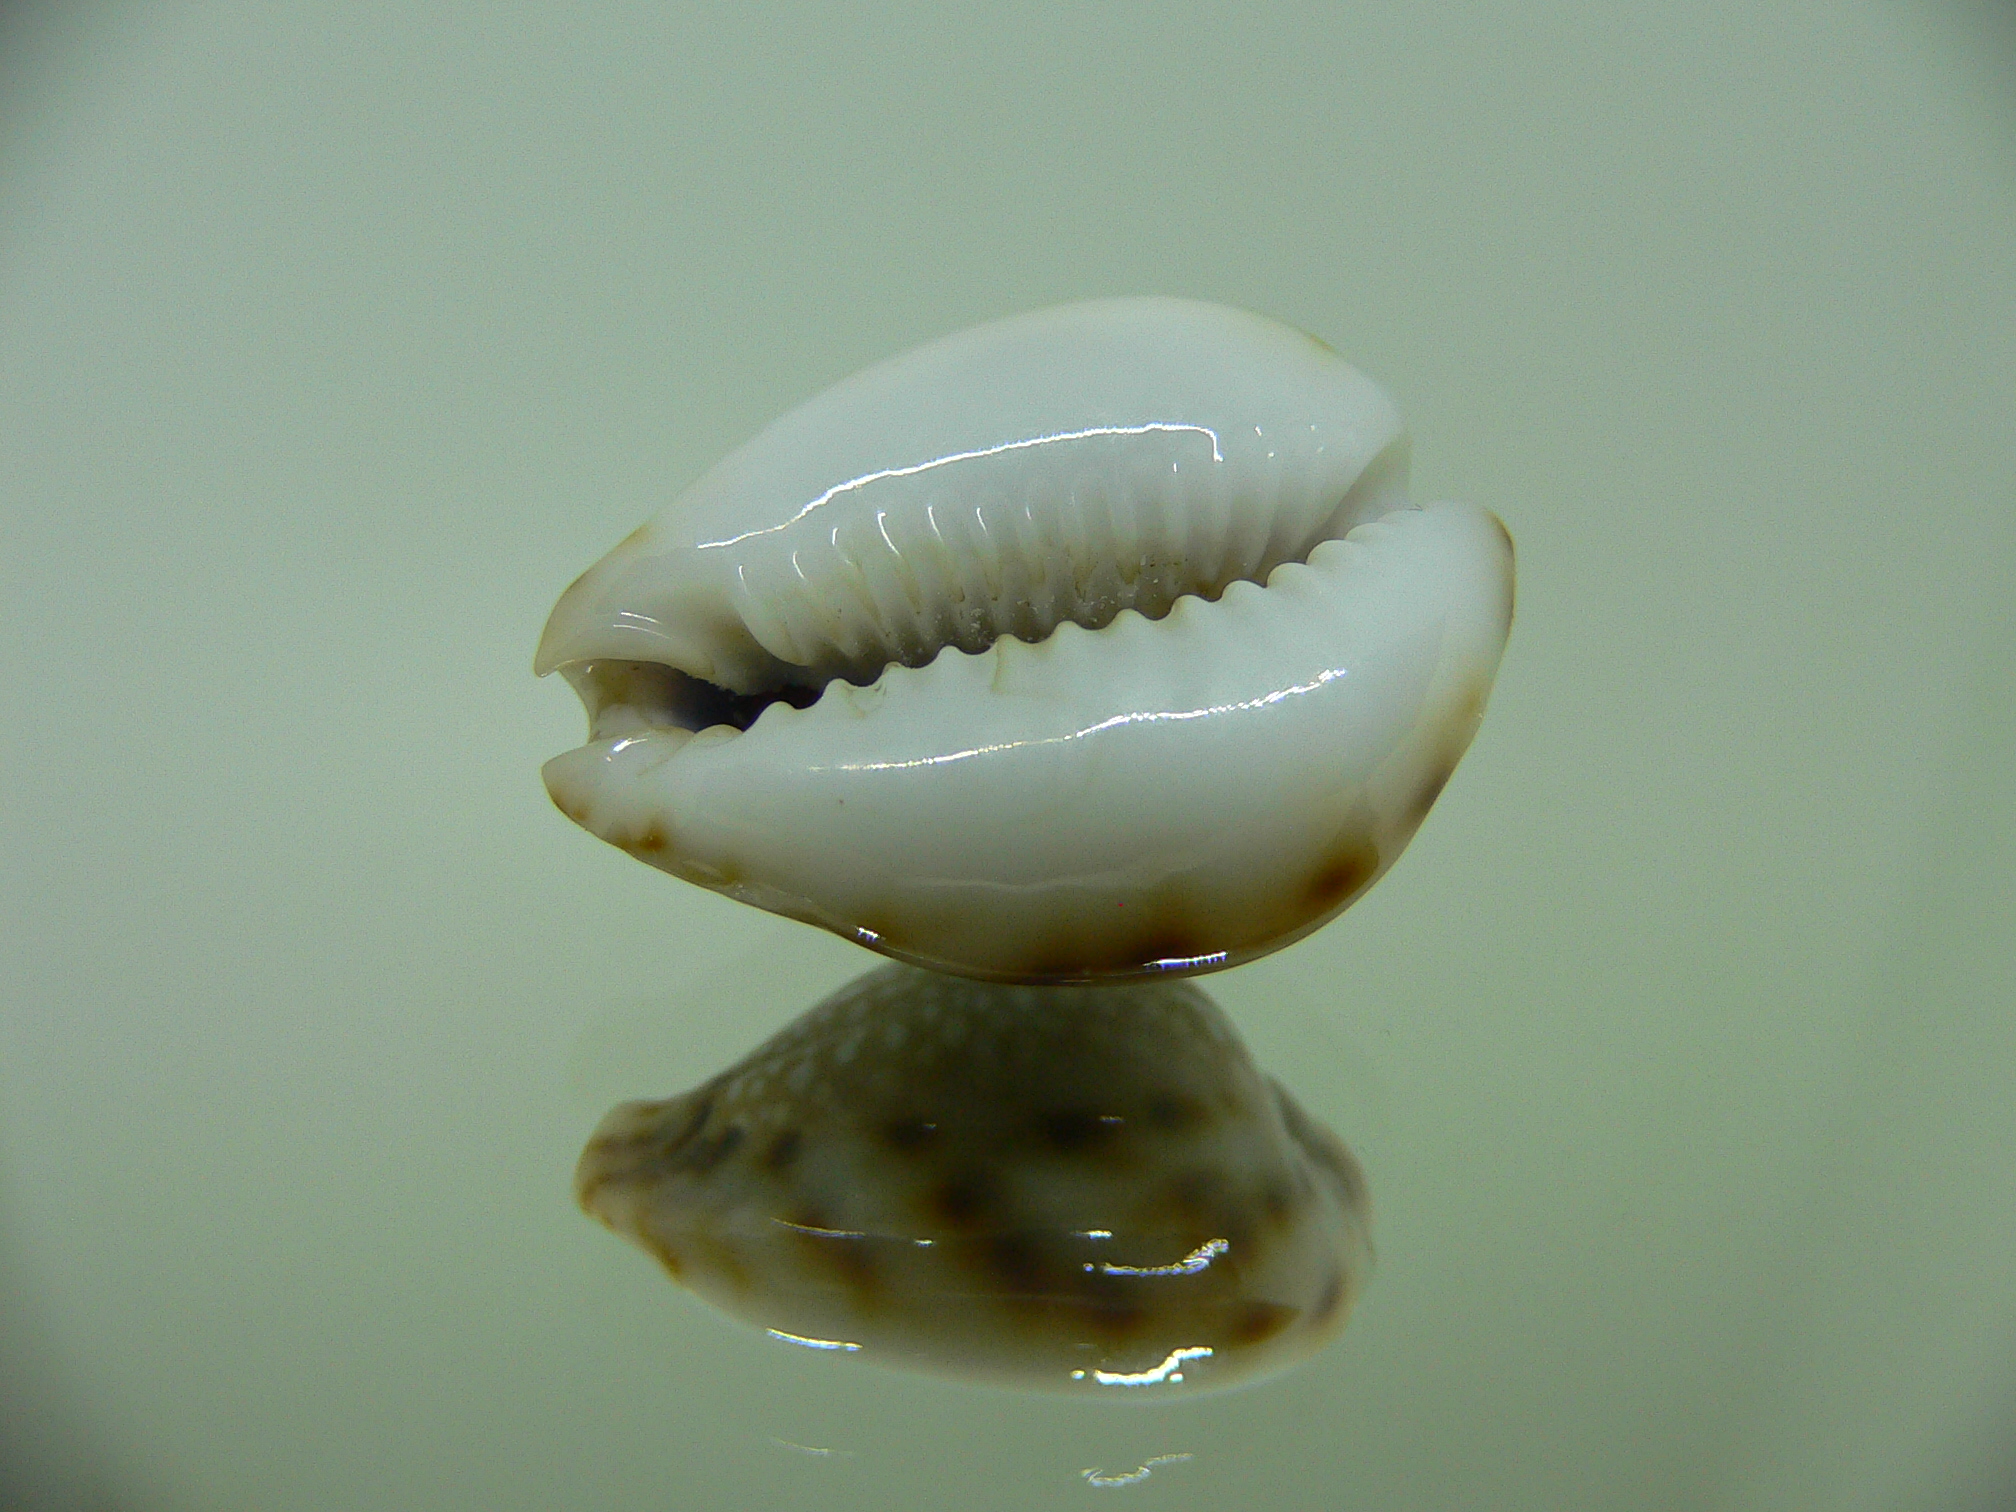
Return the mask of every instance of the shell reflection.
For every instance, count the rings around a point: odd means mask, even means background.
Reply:
[[[969,1379],[1136,1399],[1222,1388],[1273,1372],[1311,1353],[1341,1328],[1371,1263],[1364,1178],[1347,1148],[1256,1067],[1225,1016],[1189,982],[1042,988],[987,984],[896,965],[857,978],[723,1074],[674,1099],[620,1104],[600,1125],[578,1163],[577,1194],[586,1211],[657,1256],[675,1278],[713,1304],[788,1341]]]

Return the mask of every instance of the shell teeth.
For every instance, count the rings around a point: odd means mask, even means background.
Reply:
[[[889,662],[919,665],[946,644],[977,652],[1004,633],[1039,641],[1064,622],[1096,628],[1127,606],[1156,618],[1186,592],[1214,598],[1229,581],[1262,577],[1282,560],[1304,557],[1339,512],[1338,494],[1319,494],[1320,477],[1285,477],[1277,468],[1234,482],[1207,456],[1147,467],[1105,436],[1081,442],[1084,455],[981,457],[918,498],[864,499],[857,514],[785,551],[770,552],[740,567],[735,601],[747,632],[776,657],[823,675],[865,680]],[[1168,440],[1161,449],[1175,452],[1195,437]]]

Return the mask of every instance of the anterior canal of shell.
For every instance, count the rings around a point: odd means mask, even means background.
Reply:
[[[1013,987],[952,978],[899,965],[878,969],[831,996],[735,1066],[677,1098],[617,1106],[590,1139],[577,1167],[577,1196],[587,1211],[652,1253],[683,1286],[788,1344],[980,1381],[1130,1400],[1158,1399],[1246,1382],[1304,1358],[1340,1330],[1371,1266],[1366,1183],[1350,1151],[1256,1068],[1226,1017],[1193,985],[1173,980],[1089,987]]]

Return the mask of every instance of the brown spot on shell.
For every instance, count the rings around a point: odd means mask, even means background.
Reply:
[[[1113,975],[1145,974],[1166,969],[1157,963],[1189,961],[1226,952],[1233,942],[1219,938],[1219,930],[1198,920],[1207,917],[1195,889],[1179,878],[1135,903],[1088,917],[1073,917],[1030,952],[1017,976],[1020,980],[1057,983],[1090,981]]]
[[[849,1290],[857,1308],[866,1308],[879,1294],[880,1278],[875,1252],[866,1238],[847,1237],[825,1241],[825,1251],[830,1267]]]
[[[663,1143],[660,1150],[661,1158],[674,1162],[690,1142],[697,1138],[711,1116],[715,1105],[715,1097],[709,1092],[695,1097],[686,1117]]]
[[[1245,1305],[1233,1321],[1227,1336],[1227,1343],[1239,1346],[1252,1346],[1278,1335],[1293,1323],[1300,1312],[1296,1308],[1266,1301],[1254,1301]]]
[[[938,1183],[927,1195],[926,1203],[931,1214],[952,1228],[969,1229],[980,1223],[999,1197],[997,1182],[990,1172],[982,1170],[966,1170],[955,1174]]]
[[[747,1130],[739,1123],[728,1123],[710,1133],[706,1130],[716,1107],[716,1097],[711,1092],[695,1099],[686,1116],[669,1136],[661,1141],[654,1152],[657,1165],[664,1171],[706,1175],[737,1151],[746,1140]]]
[[[1051,1279],[1040,1248],[1030,1236],[1011,1233],[994,1235],[986,1241],[983,1251],[986,1267],[993,1280],[1006,1290],[1009,1297],[1032,1297],[1047,1294],[1051,1288],[1046,1283]]]
[[[1049,1149],[1062,1154],[1078,1154],[1109,1143],[1123,1126],[1118,1118],[1081,1107],[1072,1107],[1049,1111],[1039,1116],[1038,1125],[1043,1142]]]
[[[1305,886],[1305,899],[1312,913],[1327,913],[1341,906],[1369,883],[1379,867],[1379,852],[1370,839],[1354,838],[1339,848],[1317,870]]]
[[[1453,768],[1474,737],[1482,721],[1489,700],[1490,688],[1489,682],[1477,681],[1469,687],[1449,728],[1450,738],[1447,764]]]
[[[634,836],[616,841],[620,848],[640,857],[660,854],[669,848],[670,840],[662,824],[654,820]]]
[[[571,821],[584,827],[588,827],[589,808],[587,804],[566,794],[549,782],[547,788],[549,798],[560,812]]]
[[[762,1168],[773,1173],[787,1170],[796,1160],[801,1152],[803,1144],[803,1134],[798,1128],[788,1128],[781,1131],[770,1141],[760,1158]]]
[[[730,1124],[713,1135],[692,1142],[685,1151],[679,1164],[681,1168],[700,1175],[709,1173],[740,1148],[747,1136],[743,1126]]]

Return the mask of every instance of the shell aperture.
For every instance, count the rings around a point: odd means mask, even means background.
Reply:
[[[1140,1401],[1221,1388],[1267,1375],[1310,1354],[1340,1330],[1370,1267],[1369,1210],[1363,1178],[1349,1151],[1256,1068],[1228,1021],[1197,987],[1179,980],[1048,989],[975,982],[893,965],[857,978],[733,1067],[677,1098],[619,1105],[597,1129],[577,1165],[576,1192],[585,1209],[656,1256],[677,1280],[710,1302],[791,1344],[969,1379]]]
[[[1395,408],[1374,384],[1309,337],[1244,312],[1178,300],[1124,299],[1061,307],[976,327],[869,368],[788,413],[727,458],[567,590],[548,622],[536,666],[565,672],[589,709],[590,742],[547,763],[544,778],[557,806],[593,832],[666,871],[927,967],[999,981],[1058,982],[1216,969],[1267,953],[1318,926],[1359,896],[1401,851],[1475,733],[1510,625],[1512,545],[1495,517],[1471,506],[1407,504],[1405,440]]]

